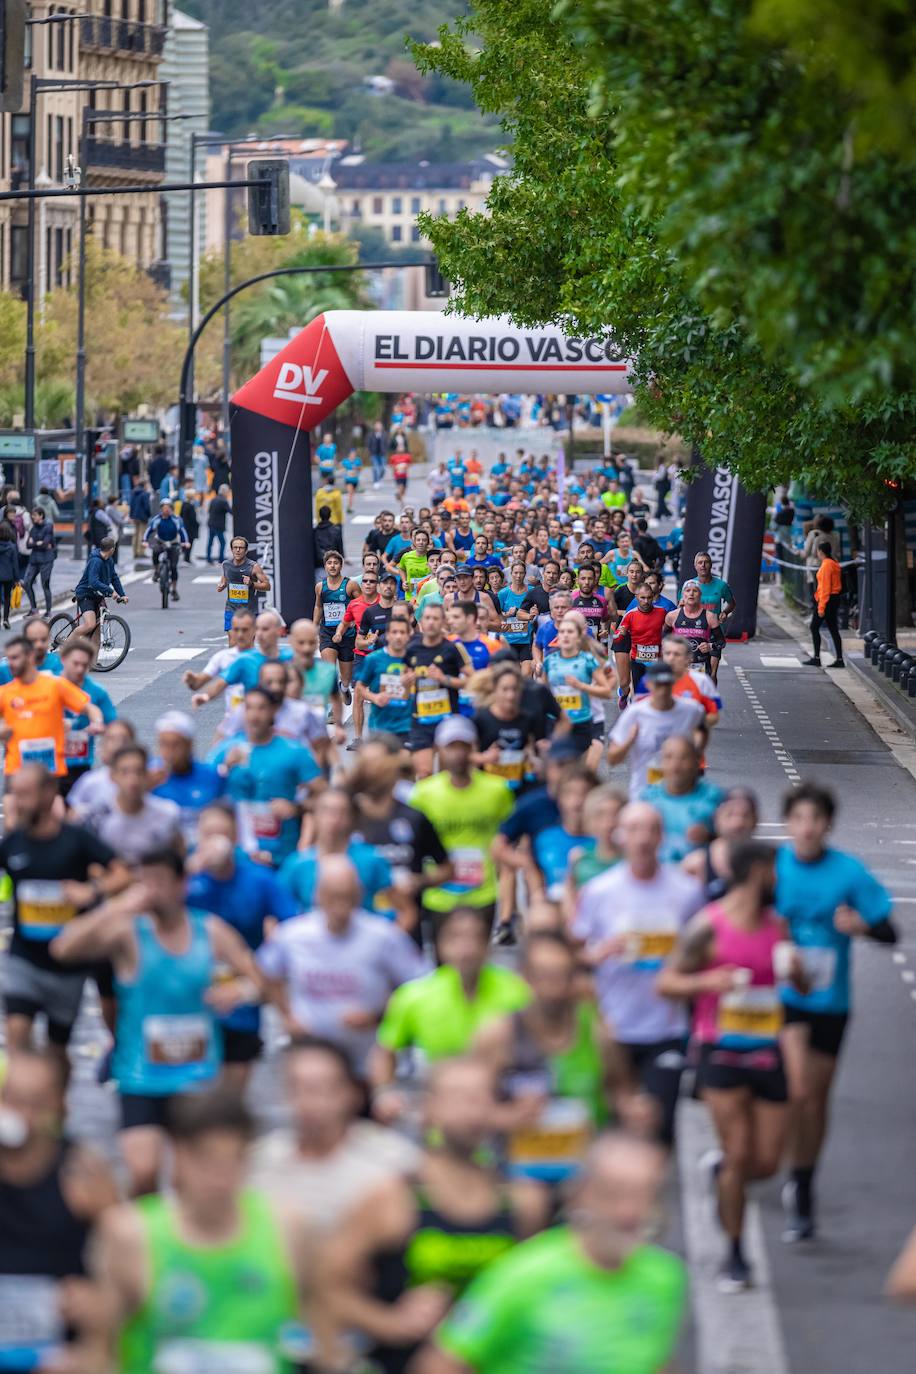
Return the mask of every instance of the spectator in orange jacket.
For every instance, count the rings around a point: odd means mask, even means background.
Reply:
[[[819,564],[816,580],[815,603],[811,624],[813,655],[804,661],[806,666],[821,666],[820,650],[821,646],[821,625],[825,626],[831,637],[836,657],[833,663],[826,665],[831,668],[841,668],[845,666],[838,622],[838,613],[842,590],[841,567],[834,557],[830,541],[824,540],[817,545]]]

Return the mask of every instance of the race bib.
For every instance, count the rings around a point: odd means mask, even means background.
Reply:
[[[734,1036],[766,1040],[776,1040],[783,1025],[783,1009],[776,986],[740,988],[720,997],[718,1012],[718,1029],[722,1038]]]
[[[625,962],[644,969],[657,969],[662,965],[674,949],[677,938],[677,931],[634,931],[625,932],[626,950],[623,957]]]
[[[327,708],[327,704],[324,697],[320,694],[311,693],[303,696],[303,700],[309,709],[323,717]]]
[[[649,784],[661,782],[664,776],[661,765],[660,754],[655,754],[647,765],[647,781]]]
[[[520,782],[523,776],[524,762],[524,750],[501,749],[500,753],[499,762],[488,766],[487,771],[503,778],[509,782]]]
[[[17,907],[20,933],[26,938],[38,941],[51,941],[77,913],[75,905],[66,899],[62,882],[51,880],[30,879],[20,883],[16,891]]]
[[[451,850],[449,855],[453,868],[453,884],[468,889],[480,887],[484,883],[485,872],[484,855],[482,849],[468,847]]]
[[[581,693],[573,692],[564,692],[560,693],[556,693],[556,701],[561,708],[569,712],[578,711],[582,710],[582,698]]]
[[[449,715],[451,711],[451,702],[448,690],[443,687],[419,689],[416,695],[416,709],[418,718],[422,720],[433,720]]]
[[[229,689],[227,696],[227,712],[235,709],[243,704],[245,696],[245,688],[243,684],[234,684]]]
[[[660,645],[656,644],[640,644],[636,646],[636,660],[643,662],[653,662],[658,659],[660,650]]]
[[[346,608],[342,602],[332,602],[330,603],[325,603],[323,608],[324,620],[327,625],[336,625],[343,621]]]
[[[245,584],[230,583],[228,587],[228,599],[230,603],[238,603],[247,604],[249,600],[249,589]]]
[[[246,830],[255,841],[278,839],[281,833],[282,821],[273,811],[269,802],[241,802],[239,807]]]
[[[90,735],[88,729],[75,729],[67,731],[65,746],[65,754],[68,763],[84,764],[89,762],[90,746]]]
[[[513,618],[506,621],[506,632],[510,634],[523,635],[527,633],[528,629],[528,622]]]
[[[185,1014],[170,1016],[146,1016],[143,1022],[143,1039],[147,1063],[151,1066],[172,1068],[202,1064],[208,1059],[211,1047],[212,1027],[208,1018],[200,1015]]]
[[[64,1330],[59,1311],[57,1281],[51,1277],[27,1275],[0,1275],[0,1369],[38,1368],[63,1340]]]
[[[50,738],[20,740],[20,757],[22,765],[35,764],[45,767],[49,772],[55,772],[57,766],[55,741]]]
[[[380,677],[380,689],[388,694],[392,700],[406,700],[407,694],[401,674],[395,673],[382,673]]]
[[[252,1342],[227,1342],[191,1339],[177,1339],[163,1342],[157,1346],[152,1363],[153,1374],[275,1374],[278,1366],[275,1354],[264,1344]]]
[[[811,992],[825,991],[832,987],[835,979],[837,962],[837,950],[827,947],[806,947],[799,950],[805,971],[811,983]]]
[[[577,1172],[592,1136],[592,1127],[586,1103],[574,1098],[559,1098],[547,1103],[537,1123],[512,1133],[509,1138],[507,1151],[510,1174],[553,1182],[564,1179]]]

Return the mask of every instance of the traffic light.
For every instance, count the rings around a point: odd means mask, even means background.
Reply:
[[[437,260],[433,258],[431,262],[427,263],[425,269],[425,293],[428,298],[447,298],[450,293],[450,283],[443,275]]]
[[[290,198],[289,165],[286,160],[272,159],[252,160],[248,165],[248,180],[257,180],[261,184],[248,186],[248,217],[250,234],[257,236],[274,235],[287,235],[290,231]]]
[[[0,112],[18,112],[23,105],[25,60],[24,48],[27,0],[0,0]]]

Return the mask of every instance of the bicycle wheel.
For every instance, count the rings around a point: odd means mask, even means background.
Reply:
[[[55,614],[49,622],[50,644],[50,651],[56,651],[61,647],[74,630],[76,625],[76,618],[63,611]]]
[[[99,648],[95,667],[98,672],[112,671],[123,662],[129,650],[131,642],[131,632],[128,624],[120,615],[106,615],[102,627]]]
[[[169,579],[168,572],[160,578],[161,606],[162,609],[168,609],[169,605],[170,579]]]

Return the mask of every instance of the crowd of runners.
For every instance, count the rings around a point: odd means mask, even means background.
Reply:
[[[238,530],[220,578],[228,640],[164,708],[151,738],[142,740],[92,676],[93,647],[78,637],[51,654],[46,622],[36,618],[6,644],[0,690],[6,781],[0,860],[13,914],[2,970],[6,1039],[0,1094],[0,1369],[99,1374],[275,1374],[296,1369],[425,1374],[661,1374],[679,1343],[689,1279],[683,1261],[665,1247],[662,1209],[680,1097],[694,1089],[708,1105],[720,1148],[703,1162],[722,1236],[721,1289],[738,1294],[754,1282],[741,1237],[747,1188],[784,1169],[785,1242],[807,1243],[817,1234],[817,1168],[827,1128],[832,1081],[849,1025],[853,941],[895,942],[890,896],[863,863],[830,844],[835,798],[811,783],[785,796],[786,843],[778,850],[760,841],[754,792],[717,785],[717,755],[729,726],[717,679],[735,598],[704,552],[678,569],[678,538],[652,534],[649,505],[628,466],[612,463],[560,483],[552,460],[519,453],[485,469],[458,456],[425,477],[428,504],[379,513],[356,567],[327,551],[311,618],[288,626],[261,603],[270,583]],[[64,1107],[77,1017],[91,1020],[102,1045],[98,1091],[117,1096],[118,1130],[93,1147],[71,1140]],[[323,455],[322,481],[335,489],[334,455]],[[213,739],[197,756],[202,721]]]

